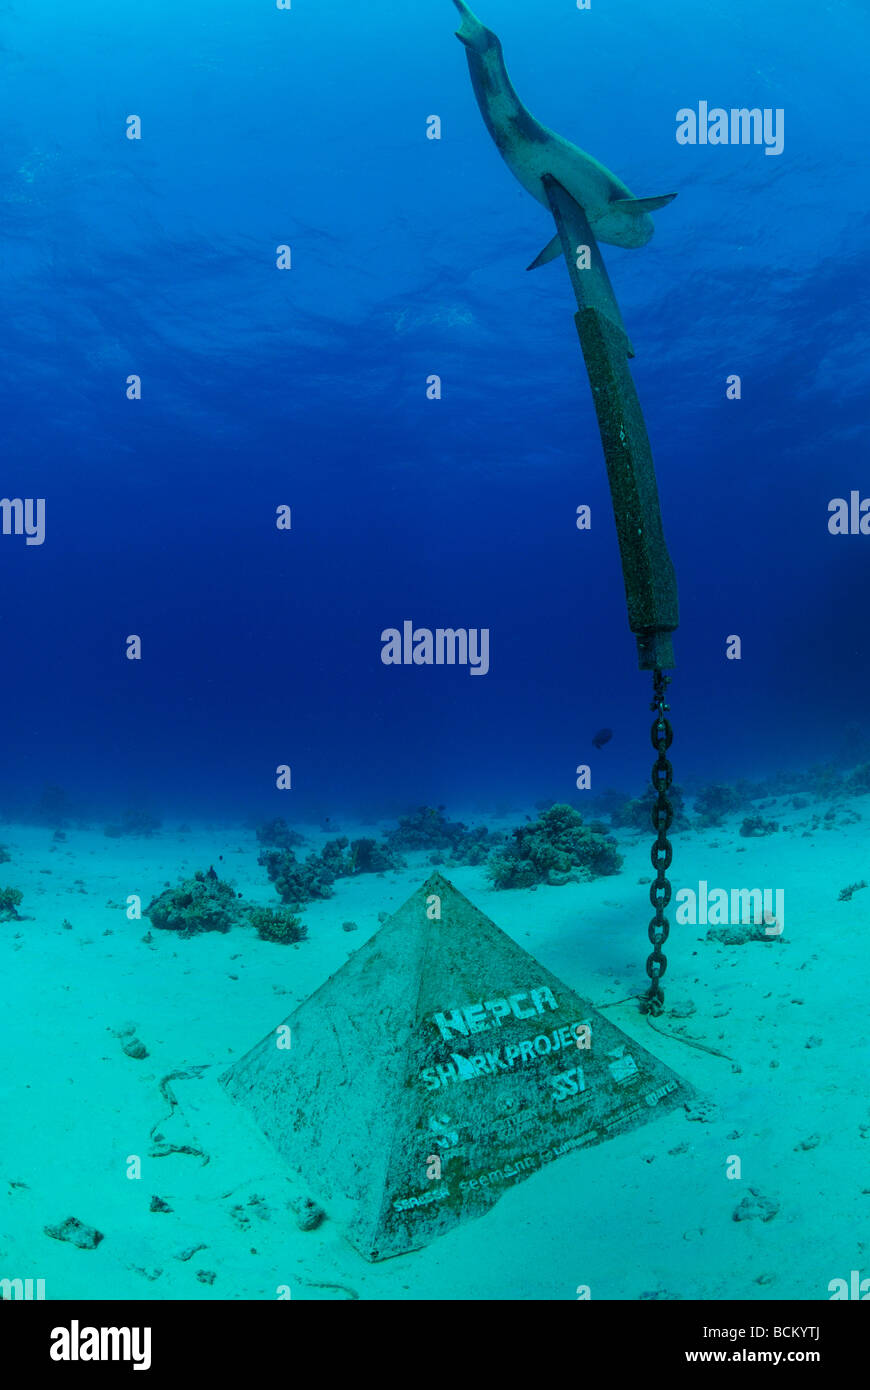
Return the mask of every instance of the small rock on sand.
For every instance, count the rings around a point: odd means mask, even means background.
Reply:
[[[325,1212],[312,1198],[306,1197],[290,1199],[289,1205],[294,1213],[299,1230],[306,1231],[316,1229],[325,1218]]]
[[[76,1217],[69,1217],[61,1223],[53,1226],[45,1225],[44,1230],[45,1234],[56,1240],[74,1244],[81,1249],[95,1249],[104,1238],[103,1234],[96,1229],[81,1222]]]
[[[766,1222],[771,1221],[779,1212],[779,1203],[762,1195],[758,1189],[750,1188],[736,1208],[731,1219],[737,1222],[756,1219]]]

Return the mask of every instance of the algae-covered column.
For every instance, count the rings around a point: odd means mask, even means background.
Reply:
[[[627,359],[634,354],[594,235],[582,208],[552,176],[543,177],[578,306],[575,321],[593,394],[613,504],[631,630],[636,636],[640,669],[672,669],[675,665],[671,635],[678,625],[678,603],[675,573],[665,542],[652,454],[644,420]]]

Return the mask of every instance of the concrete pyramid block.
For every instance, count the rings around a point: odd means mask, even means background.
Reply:
[[[244,1107],[291,1168],[301,1175],[365,1257],[374,1261],[421,1247],[459,1222],[486,1212],[505,1190],[555,1158],[636,1127],[693,1097],[688,1085],[538,963],[438,873],[432,875],[343,967],[219,1079],[228,1093]]]

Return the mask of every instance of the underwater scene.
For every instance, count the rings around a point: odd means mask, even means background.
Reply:
[[[870,1299],[870,706],[867,348],[868,9],[857,0],[472,0],[149,0],[149,4],[8,0],[0,6],[3,476],[0,492],[3,749],[0,808],[0,1299],[30,1301],[858,1301]]]

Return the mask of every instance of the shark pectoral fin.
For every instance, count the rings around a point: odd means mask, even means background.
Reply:
[[[648,198],[629,198],[613,200],[611,207],[628,213],[645,214],[658,210],[673,201],[677,194],[673,193],[666,195]]]
[[[526,269],[531,270],[547,263],[556,258],[561,253],[562,249],[561,240],[558,233],[547,244],[531,264]]]

